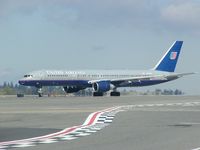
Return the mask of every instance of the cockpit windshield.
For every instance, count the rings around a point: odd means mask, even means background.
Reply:
[[[31,77],[33,76],[31,75],[24,75],[24,78]]]

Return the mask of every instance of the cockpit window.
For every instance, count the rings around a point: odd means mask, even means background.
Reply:
[[[30,77],[32,77],[32,75],[24,75],[25,78]]]

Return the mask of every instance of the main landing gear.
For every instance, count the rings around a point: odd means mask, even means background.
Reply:
[[[93,96],[95,97],[99,96],[103,96],[105,94],[102,92],[93,92]],[[114,91],[113,90],[110,94],[110,96],[120,96],[120,92]]]
[[[110,93],[110,96],[120,96],[120,92],[114,91]]]

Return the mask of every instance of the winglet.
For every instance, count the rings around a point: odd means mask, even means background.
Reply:
[[[176,66],[179,56],[183,42],[184,41],[175,41],[169,49],[157,64],[153,69],[154,70],[161,71],[174,72],[176,67]]]

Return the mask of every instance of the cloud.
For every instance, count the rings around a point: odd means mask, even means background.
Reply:
[[[196,1],[186,1],[185,3],[173,4],[171,4],[162,10],[161,13],[162,18],[164,21],[166,23],[171,26],[179,27],[181,29],[189,29],[193,28],[200,29],[200,3]]]
[[[79,4],[78,0],[73,0],[75,1],[69,0],[53,0],[49,1],[43,0],[36,0],[32,1],[22,0],[15,1],[11,0],[1,0],[0,3],[0,19],[3,19],[8,20],[6,19],[18,16],[16,17],[21,17],[25,16],[30,17],[35,17],[42,18],[47,20],[58,24],[62,24],[67,25],[65,24],[76,22],[79,18],[79,13],[78,8],[76,8]]]
[[[123,0],[125,1],[117,0],[103,0],[99,1],[95,0],[53,0],[49,1],[43,0],[36,0],[32,1],[22,0],[15,1],[11,0],[0,0],[0,16],[8,17],[10,15],[18,13],[22,15],[30,15],[35,12],[39,11],[41,13],[49,19],[57,20],[61,20],[63,19],[67,21],[77,21],[79,18],[83,22],[85,21],[96,24],[107,22],[111,22],[120,23],[126,22],[127,19],[131,19],[134,21],[136,17],[145,14],[145,16],[150,13],[145,13],[147,9],[152,9],[148,6],[153,4],[152,1],[154,0]]]
[[[37,5],[38,0],[32,1],[27,1],[21,0],[17,1],[7,0],[1,0],[0,3],[0,16],[2,17],[6,17],[4,18],[8,17],[13,14],[18,13],[29,14],[31,12],[35,11],[38,5]]]
[[[161,0],[103,0],[53,0],[49,1],[45,0],[36,0],[32,1],[22,0],[15,1],[11,0],[0,0],[0,17],[8,18],[11,15],[15,14],[26,15],[30,15],[37,14],[42,17],[48,21],[66,26],[77,27],[83,26],[84,27],[93,27],[97,28],[108,27],[130,27],[135,29],[156,30],[171,30],[173,31],[178,29],[192,31],[199,30],[200,26],[200,2],[197,0],[171,0],[167,1]]]

